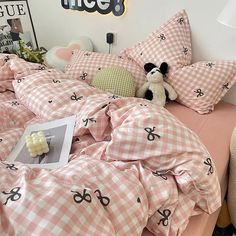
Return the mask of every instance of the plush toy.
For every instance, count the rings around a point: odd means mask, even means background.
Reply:
[[[147,73],[147,82],[143,84],[143,86],[138,89],[136,95],[138,97],[146,98],[146,99],[154,101],[156,103],[161,106],[165,106],[166,100],[166,91],[167,91],[169,99],[174,101],[177,97],[177,95],[175,91],[169,84],[164,81],[164,75],[167,73],[168,69],[168,65],[165,61],[160,65],[160,69],[155,65],[151,63],[144,64],[144,68]]]

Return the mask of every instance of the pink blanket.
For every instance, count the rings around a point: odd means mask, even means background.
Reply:
[[[174,236],[182,233],[186,227],[189,217],[203,212],[212,213],[221,205],[219,184],[214,164],[209,154],[196,135],[179,121],[165,109],[145,100],[137,98],[121,98],[94,88],[83,82],[67,78],[65,74],[52,69],[37,69],[22,71],[22,61],[14,58],[6,62],[16,79],[12,82],[16,97],[8,95],[9,90],[5,89],[6,95],[0,97],[0,174],[0,229],[1,235],[71,235],[141,235],[145,226],[156,235]],[[9,163],[6,159],[22,134],[27,124],[47,121],[72,115],[76,113],[76,123],[69,164],[56,170],[32,169],[21,163]]]

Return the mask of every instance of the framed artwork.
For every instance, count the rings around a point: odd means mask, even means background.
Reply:
[[[0,0],[0,52],[8,52],[15,51],[19,49],[19,40],[23,41],[26,45],[35,49],[38,48],[38,45],[35,32],[31,15],[28,2],[27,0],[10,0],[6,1],[4,0]]]

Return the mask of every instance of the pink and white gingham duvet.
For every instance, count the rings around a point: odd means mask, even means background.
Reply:
[[[121,98],[94,88],[83,82],[69,79],[62,73],[55,70],[42,70],[26,73],[21,76],[16,72],[17,64],[11,59],[8,67],[13,70],[15,78],[13,85],[16,97],[8,94],[10,90],[0,93],[0,220],[0,228],[1,236],[63,235],[96,235],[101,236],[120,235],[141,235],[145,226],[156,235],[180,235],[186,227],[190,216],[204,212],[213,213],[220,205],[220,189],[214,164],[209,154],[196,135],[187,128],[165,109],[145,100],[136,98]],[[72,115],[76,113],[76,123],[73,142],[71,150],[70,161],[65,167],[53,170],[32,169],[21,163],[9,163],[6,159],[22,134],[25,126],[30,123],[42,122]]]

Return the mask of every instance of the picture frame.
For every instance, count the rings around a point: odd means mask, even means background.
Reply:
[[[27,0],[1,0],[0,3],[0,53],[16,51],[19,49],[19,41],[23,41],[25,45],[26,45],[34,49],[38,49],[38,44],[34,27],[30,10],[29,5]]]
[[[56,120],[49,121],[44,123],[32,124],[28,125],[25,130],[15,147],[5,161],[13,162],[15,161],[23,163],[33,168],[38,168],[55,169],[63,166],[67,164],[71,147],[76,117],[75,115],[63,118]],[[49,152],[45,153],[39,155],[31,156],[29,149],[26,142],[27,138],[33,134],[39,132],[43,132],[47,141]]]

